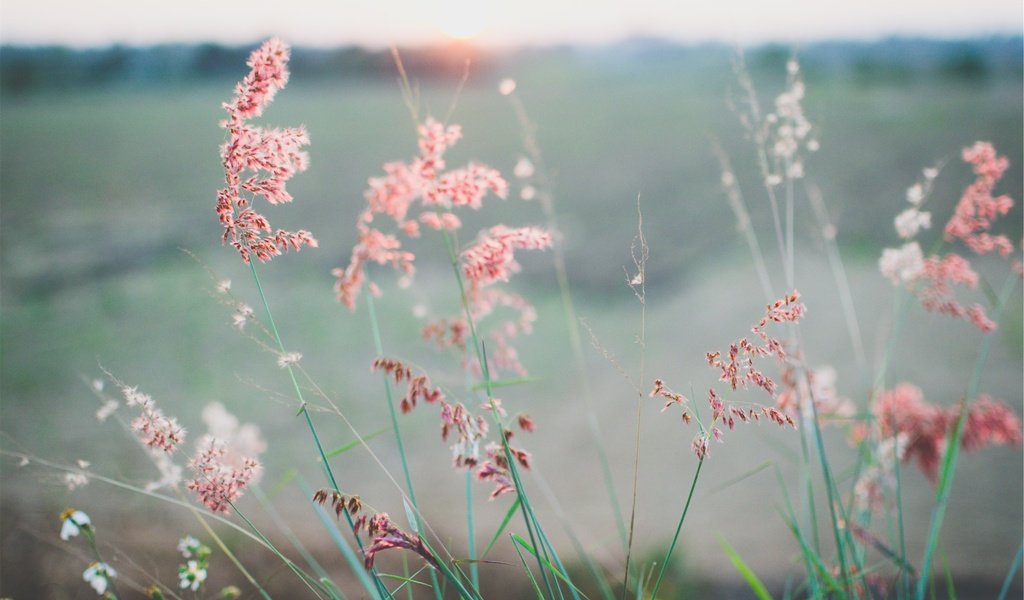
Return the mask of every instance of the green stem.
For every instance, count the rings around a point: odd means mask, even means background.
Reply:
[[[924,599],[931,572],[931,565],[936,548],[948,501],[952,483],[960,451],[960,446],[967,418],[969,407],[977,394],[980,384],[982,371],[986,362],[995,335],[994,331],[985,335],[965,396],[952,438],[947,443],[936,494],[936,504],[933,510],[926,546],[921,566],[921,573],[917,583],[916,596],[919,600]],[[1016,285],[1017,273],[1010,273],[1001,292],[993,315],[997,322]]]
[[[291,364],[286,365],[297,398],[300,404],[299,412],[303,414],[316,446],[329,481],[334,491],[340,492],[340,488],[335,477],[309,412],[300,387]],[[254,262],[250,259],[249,264],[251,273],[267,315],[269,324],[279,348],[282,354],[286,352],[274,319],[267,299],[256,271]],[[363,544],[350,514],[347,509],[342,511],[351,530],[361,553],[363,551]],[[372,574],[376,587],[383,597],[392,597],[381,581],[376,570],[372,570]]]
[[[537,545],[531,520],[535,520],[528,500],[519,478],[515,459],[512,454],[504,433],[504,426],[498,414],[493,402],[491,402],[491,415],[493,420],[498,428],[498,435],[501,440],[509,471],[512,476],[520,502],[520,506],[531,543],[538,551],[535,556],[541,576],[550,595],[554,597],[553,589],[545,571],[540,555],[543,547]],[[451,264],[457,281],[460,299],[469,327],[474,347],[484,380],[488,401],[493,399],[490,376],[485,353],[479,338],[469,305],[464,283],[452,239],[447,230],[441,229]]]
[[[696,469],[686,501],[682,513],[660,571],[651,595],[652,600],[656,600],[659,589],[673,553],[689,508],[704,460],[704,458],[701,458]]]
[[[1024,557],[1024,542],[1022,542],[1012,562],[999,594],[998,600],[1004,600],[1007,596],[1012,583]]]
[[[419,515],[420,513],[412,481],[394,404],[391,382],[385,373],[383,379],[385,390],[386,401],[392,425],[409,496],[414,510]],[[375,347],[378,357],[384,354],[378,319],[376,313],[373,294],[366,294],[368,311]],[[435,571],[431,568],[430,575],[432,586],[436,600],[442,600],[438,579]]]
[[[467,541],[469,558],[472,562],[470,564],[471,581],[474,589],[479,593],[479,570],[476,562],[477,554],[476,549],[474,519],[474,512],[472,488],[472,475],[471,471],[467,469],[465,475],[466,504],[467,508]]]

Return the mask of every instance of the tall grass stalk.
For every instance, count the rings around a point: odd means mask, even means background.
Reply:
[[[416,513],[420,513],[410,472],[403,442],[396,413],[390,379],[387,375],[383,374],[383,380],[385,391],[385,398],[392,426],[410,501]],[[366,294],[368,312],[375,349],[377,356],[384,356],[383,347],[373,294]],[[433,590],[436,600],[441,600],[442,596],[436,572],[432,569],[429,571]]]
[[[616,491],[600,425],[593,408],[593,395],[586,367],[579,321],[576,313],[565,260],[564,243],[554,207],[553,185],[546,166],[536,137],[534,124],[529,118],[523,103],[514,92],[509,98],[519,123],[524,147],[535,166],[538,182],[540,203],[547,222],[547,226],[554,236],[552,247],[553,262],[566,326],[582,393],[576,395],[581,401],[601,469],[603,483],[610,503],[624,553],[628,551],[628,536],[623,515]]]
[[[936,503],[932,513],[925,549],[921,565],[921,573],[917,583],[916,596],[918,600],[924,600],[927,584],[930,579],[932,563],[947,506],[953,478],[960,452],[960,444],[962,439],[970,405],[978,393],[983,369],[989,354],[997,330],[985,335],[962,403],[959,417],[956,423],[952,438],[948,441],[942,462],[936,494]],[[993,316],[995,321],[999,321],[1012,292],[1016,287],[1018,275],[1012,272],[1007,278],[998,297]]]
[[[639,386],[645,385],[646,377],[645,368],[646,352],[646,264],[649,252],[643,229],[643,215],[638,194],[636,207],[637,215],[637,234],[630,251],[638,272],[631,279],[627,271],[628,284],[633,290],[640,303],[641,310],[638,343],[640,347],[639,372]],[[637,392],[632,487],[631,506],[626,554],[626,561],[623,578],[623,600],[629,588],[630,563],[634,536],[639,480],[639,466],[641,447],[642,412],[644,397],[643,389],[639,388]]]
[[[692,480],[689,492],[673,537],[666,554],[651,594],[651,599],[656,600],[664,576],[666,572],[676,545],[691,502],[704,460],[702,457],[699,461]]]
[[[541,560],[540,551],[545,547],[537,545],[534,533],[534,528],[540,529],[540,525],[535,516],[519,475],[515,457],[511,453],[504,431],[504,426],[494,404],[487,358],[481,341],[477,333],[476,326],[469,307],[464,281],[458,263],[454,240],[447,230],[442,229],[443,239],[456,280],[461,304],[468,323],[475,354],[480,365],[493,420],[498,430],[509,471],[515,485],[517,496],[520,501],[520,507],[531,543],[538,551],[536,558],[542,579],[549,594],[553,598],[554,592]],[[556,580],[555,587],[559,586]]]
[[[324,450],[296,377],[292,364],[285,364],[300,406],[299,411],[304,416],[317,450],[329,483],[334,491],[341,491]],[[282,354],[286,352],[271,311],[270,306],[263,289],[255,267],[254,261],[250,260],[249,264],[251,273],[267,315],[269,324],[279,349]],[[361,553],[363,550],[363,544],[349,512],[346,508],[342,511]],[[390,596],[380,579],[375,569],[371,571],[376,586],[382,595]]]

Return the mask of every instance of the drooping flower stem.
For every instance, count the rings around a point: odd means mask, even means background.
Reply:
[[[383,377],[385,389],[385,397],[399,454],[407,489],[412,506],[416,513],[420,513],[411,477],[403,442],[395,409],[390,379],[385,373]],[[366,294],[368,312],[377,356],[383,356],[384,352],[380,332],[379,323],[377,318],[373,294]],[[431,569],[430,575],[433,591],[437,600],[442,598],[441,589],[435,571]]]
[[[952,438],[948,442],[943,461],[936,493],[936,503],[933,511],[916,591],[917,600],[924,600],[931,572],[931,565],[944,517],[958,458],[970,404],[977,395],[982,373],[994,338],[993,332],[988,332],[982,342],[976,362],[961,408]],[[1018,274],[1011,272],[1003,286],[992,315],[998,320],[1016,286]]]
[[[672,555],[677,542],[690,505],[704,460],[702,457],[698,463],[682,513],[660,571],[651,595],[652,600],[656,599],[661,583],[669,564]]]
[[[309,412],[292,365],[286,363],[285,367],[288,372],[297,398],[300,404],[299,413],[303,414],[312,436],[330,485],[334,491],[340,492],[340,488],[337,482]],[[251,273],[267,315],[268,323],[276,341],[279,349],[282,354],[286,352],[255,267],[254,261],[250,260],[249,264]],[[351,516],[347,510],[342,510],[348,525],[361,552],[363,551],[363,544]],[[391,596],[377,574],[376,570],[371,570],[377,590],[384,597]]]

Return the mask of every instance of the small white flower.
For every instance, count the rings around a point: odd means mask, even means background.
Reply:
[[[182,554],[184,558],[191,558],[193,554],[197,553],[200,546],[200,541],[190,535],[188,535],[179,541],[177,548]]]
[[[914,206],[920,206],[924,199],[924,190],[921,184],[917,183],[909,188],[906,193],[906,198],[908,202]]]
[[[91,521],[88,515],[81,511],[68,508],[61,514],[62,526],[60,534],[61,539],[66,541],[73,537],[77,536],[84,527],[91,527]]]
[[[898,285],[902,282],[912,281],[921,275],[924,270],[924,262],[922,250],[917,242],[910,242],[898,249],[892,248],[885,249],[879,261],[879,271],[894,285]]]
[[[96,413],[96,417],[98,421],[103,422],[118,408],[119,404],[118,402],[112,399],[107,399]]]
[[[91,383],[93,389],[97,392],[102,392],[104,388],[104,381],[101,379],[94,379]]]
[[[516,87],[516,83],[514,79],[508,78],[504,78],[499,84],[499,91],[501,95],[507,96],[511,94],[515,91]]]
[[[90,584],[97,594],[102,595],[107,591],[111,579],[116,577],[116,572],[111,566],[106,563],[94,562],[83,572],[83,580]]]
[[[514,175],[518,178],[523,179],[531,177],[535,172],[535,168],[531,161],[525,157],[520,157],[513,170]]]
[[[921,229],[929,229],[931,226],[931,216],[930,212],[923,212],[916,209],[918,208],[909,208],[895,217],[894,224],[899,236],[904,239],[910,239],[916,236]]]
[[[930,181],[935,179],[939,173],[939,168],[930,167],[932,168],[926,168],[923,170],[923,174],[926,180]]]
[[[193,560],[189,560],[186,566],[179,567],[180,588],[184,589],[189,588],[193,591],[197,591],[207,577],[207,572],[205,567],[201,567],[197,561]]]
[[[536,196],[536,189],[532,186],[528,185],[524,186],[520,192],[520,198],[525,201],[533,200]]]
[[[811,152],[817,152],[820,148],[820,144],[817,139],[810,139],[806,145],[807,149]]]
[[[234,326],[242,332],[248,321],[254,318],[254,310],[249,306],[241,303],[236,307],[236,311],[232,318]]]
[[[765,181],[768,186],[772,187],[780,185],[783,181],[781,176],[776,174],[768,175]]]
[[[279,355],[277,359],[277,364],[281,369],[298,363],[302,359],[302,354],[297,352],[287,352]]]
[[[63,477],[63,481],[68,490],[72,491],[79,487],[83,486],[89,483],[88,477],[83,473],[76,473],[68,472]]]
[[[231,288],[231,279],[225,279],[217,282],[216,287],[217,292],[222,294],[226,294]]]

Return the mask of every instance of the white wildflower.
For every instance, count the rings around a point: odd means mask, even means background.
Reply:
[[[205,567],[200,565],[196,560],[188,560],[187,565],[179,567],[180,588],[184,589],[189,588],[193,591],[197,591],[207,577],[207,571]]]
[[[499,91],[501,95],[507,96],[511,94],[515,91],[516,87],[516,83],[514,79],[509,78],[505,78],[500,81],[499,86]]]
[[[104,562],[93,562],[83,573],[83,580],[90,584],[97,594],[102,595],[106,593],[110,583],[110,579],[116,577],[116,571],[108,564]]]
[[[69,508],[61,514],[62,526],[60,534],[61,539],[66,541],[78,535],[83,528],[91,528],[91,521],[88,515],[81,511]]]
[[[528,158],[524,157],[520,157],[513,170],[514,175],[518,178],[523,179],[531,177],[535,172],[534,166]]]
[[[921,229],[929,229],[931,226],[931,216],[930,212],[924,212],[920,211],[916,208],[909,208],[895,217],[894,223],[896,230],[901,238],[906,239],[913,239]]]
[[[879,261],[879,269],[883,276],[890,280],[893,285],[898,285],[902,282],[909,282],[920,276],[924,269],[924,262],[922,250],[917,242],[910,242],[898,249],[892,248],[885,249]]]
[[[520,192],[520,198],[525,201],[533,200],[536,196],[536,187],[528,185],[524,186]]]

